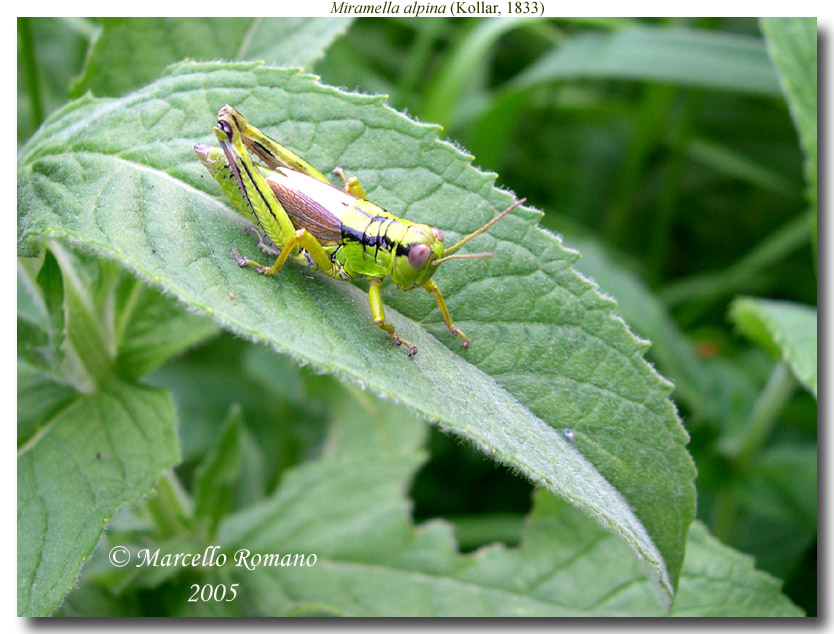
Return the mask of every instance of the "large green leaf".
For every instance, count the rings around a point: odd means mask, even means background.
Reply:
[[[325,422],[326,404],[307,390],[300,376],[301,369],[289,358],[262,346],[254,346],[228,333],[190,352],[183,358],[172,361],[145,379],[149,385],[170,390],[174,396],[179,418],[180,444],[184,460],[190,460],[209,451],[227,420],[230,404],[238,404],[253,425],[259,447],[269,458],[267,466],[270,482],[285,468],[298,462],[311,445],[315,446],[320,439]],[[283,425],[282,420],[304,420],[304,425]]]
[[[113,382],[105,389],[90,395],[78,394],[51,416],[40,420],[36,431],[18,450],[18,615],[44,616],[56,608],[73,585],[79,568],[97,542],[104,523],[122,503],[135,501],[152,487],[157,477],[178,459],[173,405],[168,393]],[[43,382],[34,380],[33,369],[21,368],[19,403],[24,407],[36,396],[27,392],[31,386],[43,392]]]
[[[734,301],[730,310],[731,317],[741,331],[749,338],[757,343],[777,357],[783,359],[802,383],[816,396],[817,392],[817,313],[815,308],[790,302],[743,297]]]
[[[537,212],[519,210],[472,246],[496,252],[494,260],[448,264],[437,276],[457,323],[474,339],[466,354],[446,331],[431,297],[423,293],[385,292],[391,323],[421,351],[409,360],[369,322],[366,295],[357,288],[290,267],[272,281],[239,269],[227,255],[230,245],[254,254],[254,244],[240,231],[246,220],[233,213],[192,153],[193,143],[210,141],[216,109],[226,102],[236,105],[253,122],[325,170],[339,165],[360,176],[372,199],[400,214],[441,227],[451,241],[476,227],[511,202],[512,197],[491,187],[494,177],[471,168],[468,157],[437,138],[437,127],[417,124],[382,104],[382,98],[346,93],[318,84],[315,77],[255,64],[179,64],[147,88],[119,100],[80,99],[54,115],[24,149],[19,162],[18,211],[21,251],[28,252],[47,234],[111,258],[234,331],[401,402],[444,429],[467,439],[482,451],[578,505],[620,534],[647,563],[668,601],[680,570],[688,527],[694,515],[693,465],[684,447],[687,437],[668,398],[670,387],[642,358],[648,343],[638,339],[610,312],[613,304],[570,267],[579,255],[562,247],[558,238],[536,227]],[[564,439],[563,429],[572,428],[575,444]]]
[[[89,90],[98,96],[120,96],[157,78],[168,65],[183,59],[205,60],[220,59],[243,60],[262,60],[276,65],[308,67],[321,56],[331,42],[349,27],[352,17],[307,18],[153,18],[102,18],[101,31],[96,38],[87,60],[83,75],[71,86],[71,96],[76,97]]]

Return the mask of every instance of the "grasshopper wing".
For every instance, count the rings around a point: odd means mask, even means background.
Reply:
[[[345,208],[355,203],[354,197],[328,184],[299,172],[285,168],[279,168],[269,175],[267,181],[272,191],[281,203],[296,228],[305,228],[324,245],[340,244],[342,240],[342,222]]]

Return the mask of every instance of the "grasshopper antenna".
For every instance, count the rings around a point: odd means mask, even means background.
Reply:
[[[438,264],[449,259],[472,259],[476,258],[493,257],[491,253],[474,254],[467,256],[458,255],[456,256],[450,256],[448,255],[462,246],[469,241],[486,231],[508,214],[518,207],[526,202],[526,198],[522,198],[495,217],[480,228],[468,235],[452,246],[444,251],[444,258],[434,261]]]
[[[434,261],[434,265],[438,265],[442,263],[450,260],[461,259],[477,259],[490,258],[494,256],[494,253],[488,252],[483,253],[465,254],[457,254],[446,256]]]

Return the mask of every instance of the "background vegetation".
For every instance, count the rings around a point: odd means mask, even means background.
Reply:
[[[816,614],[816,20],[682,20],[106,20],[22,19],[18,21],[19,264],[18,317],[18,605],[21,614],[101,615],[218,614],[660,614],[676,585],[675,615]],[[322,169],[343,160],[388,207],[463,234],[476,205],[487,215],[510,200],[466,164],[466,157],[435,141],[436,130],[400,118],[373,99],[322,89],[305,77],[246,65],[166,66],[184,60],[256,60],[311,69],[328,85],[388,96],[390,106],[431,124],[475,156],[474,163],[546,213],[539,222],[583,255],[579,260],[532,226],[539,218],[526,211],[495,234],[510,246],[484,269],[459,268],[440,279],[458,300],[453,313],[473,330],[473,354],[462,359],[425,300],[388,291],[386,302],[425,327],[418,366],[377,345],[360,294],[296,272],[281,284],[287,306],[274,306],[275,287],[254,276],[231,278],[240,314],[222,302],[228,292],[191,265],[200,252],[192,236],[216,246],[218,271],[225,272],[227,247],[244,239],[189,150],[196,140],[209,141],[213,112],[248,82],[271,90],[249,98],[248,118],[279,125],[278,102],[296,123],[280,131]],[[265,571],[113,568],[106,555],[114,544],[195,553],[214,542],[264,552],[316,552],[325,563],[311,570]],[[608,314],[612,306],[572,272],[571,265],[619,302],[613,310],[652,346],[645,355],[670,381],[697,471],[697,518],[689,534],[692,474],[665,385],[641,360],[645,347]],[[164,210],[150,225],[165,228],[144,261],[135,245],[144,235],[121,214],[141,197],[144,210]],[[190,583],[238,583],[245,590],[235,603],[188,603]],[[97,153],[155,168],[176,184],[114,172],[95,163]],[[196,190],[215,196],[214,225],[179,222],[178,210],[207,205]],[[480,396],[469,419],[457,411],[454,391],[436,385],[459,380]],[[206,112],[194,121],[167,122],[156,105],[189,94],[183,113]],[[579,375],[619,395],[613,400],[557,387]],[[575,430],[575,444],[534,435],[504,439],[500,429],[537,430]],[[560,291],[551,305],[530,300],[548,294],[530,281],[544,270]],[[428,427],[399,406],[372,394],[389,396],[468,442]],[[607,533],[584,514],[529,481],[576,502],[615,530]],[[462,198],[446,192],[422,208],[439,180],[457,183]],[[282,355],[219,330],[217,325],[291,354]],[[576,321],[588,337],[572,339],[558,329]],[[531,369],[527,377],[506,368],[519,357]],[[609,483],[614,487],[607,502],[591,499]],[[633,415],[625,401],[640,403],[650,414]],[[312,145],[304,117],[319,122]],[[649,533],[633,529],[631,508]],[[353,155],[345,135],[368,152]],[[484,452],[515,468],[497,467]]]

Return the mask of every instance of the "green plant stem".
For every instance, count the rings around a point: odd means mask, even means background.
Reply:
[[[742,462],[747,460],[761,448],[770,434],[783,408],[792,395],[797,385],[795,378],[785,363],[780,362],[775,367],[763,391],[755,404],[748,423],[741,438],[736,457],[738,461]]]
[[[412,92],[425,72],[429,58],[436,42],[447,24],[445,20],[438,18],[425,18],[418,21],[417,35],[411,47],[397,86],[397,95],[400,101],[404,101],[407,95]]]
[[[172,472],[169,471],[159,479],[156,488],[156,495],[145,499],[145,506],[156,528],[159,537],[163,539],[190,531],[190,512],[187,495]]]
[[[674,126],[670,148],[671,153],[666,170],[664,181],[658,199],[657,213],[652,228],[647,275],[649,282],[653,284],[660,283],[672,240],[671,236],[675,213],[687,162],[685,152],[682,148],[686,146],[691,135],[693,121],[701,107],[702,99],[688,91],[682,91],[683,106],[681,116]]]
[[[484,60],[489,57],[490,50],[505,33],[526,23],[530,23],[528,19],[515,17],[498,20],[487,19],[476,22],[465,34],[448,57],[445,64],[427,90],[420,116],[427,121],[433,121],[447,127],[453,122],[455,111],[478,69],[483,67]]]
[[[727,437],[719,445],[719,452],[731,460],[734,473],[742,472],[746,464],[762,447],[776,424],[779,415],[798,384],[786,364],[780,362],[776,364],[767,383],[752,409],[746,425],[739,435]],[[711,527],[715,536],[726,542],[730,540],[738,509],[737,494],[731,481],[718,492],[714,506]]]
[[[710,523],[710,529],[715,537],[726,543],[730,543],[732,536],[732,530],[735,524],[738,506],[736,494],[731,485],[729,484],[717,492]]]
[[[797,188],[791,180],[776,170],[770,169],[758,163],[744,154],[710,139],[702,138],[689,138],[684,150],[690,160],[701,164],[721,174],[732,177],[756,187],[769,191],[789,199],[796,196]]]
[[[96,34],[99,29],[99,25],[94,20],[85,18],[73,17],[63,17],[58,19],[69,29],[85,40],[90,41]]]
[[[636,126],[619,174],[617,191],[611,207],[605,219],[604,234],[607,241],[612,244],[623,245],[633,234],[629,229],[634,201],[638,190],[645,180],[645,164],[652,151],[663,141],[673,103],[677,91],[675,87],[664,85],[650,85],[645,88],[643,99],[635,116]]]
[[[721,453],[729,457],[738,465],[742,465],[758,452],[767,439],[777,421],[779,415],[797,386],[797,382],[786,363],[779,362],[775,366],[767,383],[753,407],[747,422],[739,434],[728,437],[720,446]]]
[[[38,128],[44,119],[38,69],[34,49],[35,45],[31,25],[31,19],[27,17],[19,17],[17,25],[21,45],[20,49],[21,59],[24,69],[24,75],[31,106],[31,113],[34,128]]]

